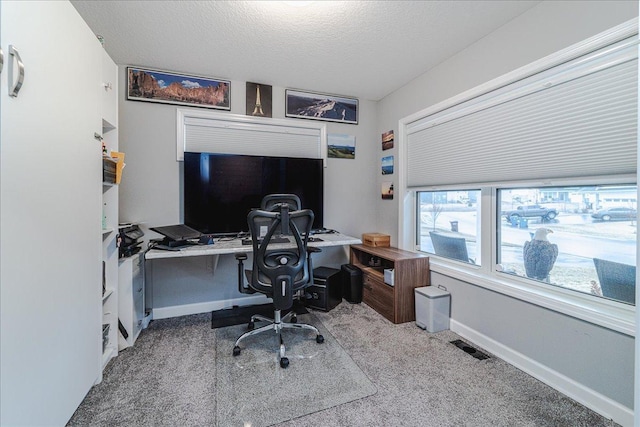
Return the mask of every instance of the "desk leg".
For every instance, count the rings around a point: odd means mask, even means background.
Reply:
[[[153,319],[153,266],[154,262],[149,260],[144,259],[144,267],[145,293],[144,298],[145,304],[145,322],[148,324],[149,321]],[[146,317],[146,313],[150,314]]]

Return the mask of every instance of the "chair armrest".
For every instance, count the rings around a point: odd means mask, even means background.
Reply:
[[[244,281],[244,270],[243,261],[247,260],[248,257],[246,253],[235,253],[235,257],[238,262],[238,292],[245,294],[252,294],[257,292],[249,286],[245,286]]]

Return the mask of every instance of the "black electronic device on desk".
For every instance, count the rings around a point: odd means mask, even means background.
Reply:
[[[158,249],[173,250],[178,250],[185,247],[201,244],[213,244],[213,240],[211,236],[202,234],[202,233],[194,229],[183,224],[179,224],[175,225],[158,227],[153,227],[150,229],[166,237],[153,247]]]
[[[142,242],[138,240],[145,234],[136,224],[131,224],[129,225],[124,225],[120,226],[118,239],[119,255],[120,258],[129,257],[139,252],[140,251]]]

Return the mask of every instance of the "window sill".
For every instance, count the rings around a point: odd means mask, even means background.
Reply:
[[[551,285],[535,285],[527,283],[526,279],[519,280],[515,277],[511,280],[506,280],[505,274],[489,273],[479,267],[467,266],[435,257],[430,258],[430,270],[463,281],[536,305],[612,330],[634,337],[636,332],[635,317],[635,307],[630,305],[616,302],[576,292]]]

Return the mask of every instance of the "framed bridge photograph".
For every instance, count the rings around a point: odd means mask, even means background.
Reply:
[[[230,110],[230,81],[190,75],[132,67],[127,67],[127,99],[130,100],[163,103],[226,110]]]
[[[344,123],[351,124],[358,124],[358,99],[345,97],[286,89],[286,117],[300,118]]]

